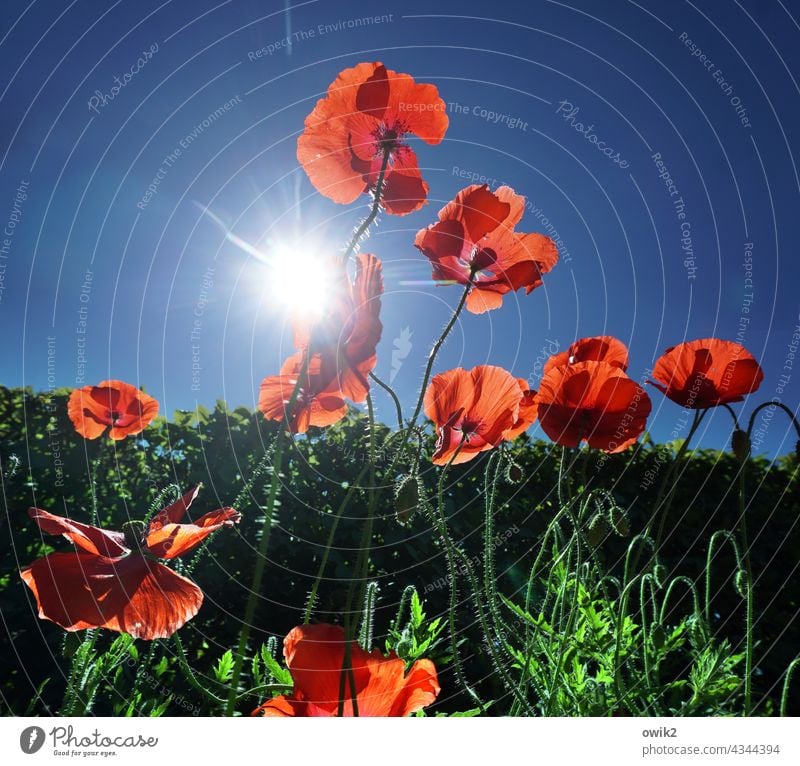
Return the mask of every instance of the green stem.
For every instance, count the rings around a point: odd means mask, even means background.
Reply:
[[[754,585],[748,539],[746,518],[745,479],[745,473],[746,461],[743,461],[739,468],[738,496],[739,502],[739,523],[742,551],[746,575],[746,599],[745,674],[745,717],[750,716],[752,709],[753,640]]]
[[[428,358],[419,396],[412,416],[409,422],[408,429],[409,432],[414,427],[422,409],[425,394],[435,360],[438,353],[457,320],[465,304],[470,291],[473,285],[472,276],[470,278],[466,285],[459,302],[451,318],[437,341],[432,348]],[[401,446],[401,451],[405,445],[405,441]]]
[[[178,632],[175,632],[172,637],[176,647],[176,655],[180,667],[186,679],[195,690],[215,704],[224,705],[225,700],[211,692],[196,676],[193,670],[187,662],[183,645]]]
[[[780,408],[788,415],[792,422],[799,438],[800,438],[800,423],[791,409],[781,402],[773,401],[769,401],[761,404],[754,409],[749,420],[747,431],[748,437],[751,435],[757,413],[763,409],[770,406],[774,406]]]
[[[342,262],[346,263],[355,250],[362,238],[376,218],[380,208],[381,199],[384,187],[384,179],[390,156],[390,151],[384,151],[382,165],[378,177],[374,193],[374,199],[370,213],[358,227],[346,249],[342,257]]]
[[[790,684],[794,671],[800,664],[800,656],[798,656],[790,663],[787,669],[782,690],[780,706],[780,716],[785,718],[788,704]]]
[[[370,372],[369,377],[389,394],[394,404],[398,423],[398,427],[401,431],[404,426],[403,422],[402,409],[398,396],[392,387],[377,376],[374,372]]]
[[[249,641],[252,624],[256,611],[266,563],[267,553],[272,526],[275,506],[279,489],[287,431],[282,424],[277,435],[274,452],[272,477],[262,525],[261,537],[258,544],[256,563],[249,593],[245,608],[243,623],[240,631],[228,699],[224,714],[231,717],[234,713],[239,690],[238,686]],[[284,411],[285,423],[291,431],[291,420],[294,416],[293,410],[298,397],[307,377],[311,355],[311,349],[306,349],[303,367]]]
[[[654,515],[648,524],[646,532],[650,534],[652,530],[652,522],[660,512],[660,519],[654,545],[653,557],[657,557],[664,533],[666,522],[674,495],[675,484],[671,484],[667,489],[667,484],[680,464],[687,450],[692,438],[696,432],[709,409],[695,410],[692,425],[673,462],[662,480],[655,503]],[[638,559],[634,565],[638,564]]]
[[[303,618],[303,623],[308,624],[311,618],[319,587],[323,578],[337,529],[345,511],[370,466],[365,465],[354,482],[349,488],[334,518],[315,579],[309,594]]]

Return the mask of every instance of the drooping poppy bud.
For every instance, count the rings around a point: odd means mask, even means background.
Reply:
[[[523,470],[516,462],[509,462],[506,468],[505,477],[508,482],[514,484],[519,483],[523,478]]]
[[[589,544],[595,548],[599,547],[606,538],[608,531],[606,520],[601,514],[596,514],[591,520],[586,528],[586,538]]]
[[[616,505],[614,505],[609,512],[609,519],[614,530],[620,537],[628,537],[630,534],[630,522],[626,511],[622,508]]]
[[[395,508],[397,521],[402,525],[407,525],[419,507],[420,499],[420,489],[418,477],[413,475],[406,475],[397,483],[395,491]]]
[[[751,448],[751,444],[750,439],[747,433],[741,429],[737,428],[732,434],[731,445],[733,453],[739,461],[744,462],[750,456]]]

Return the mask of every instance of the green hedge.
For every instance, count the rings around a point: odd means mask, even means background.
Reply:
[[[242,524],[216,536],[192,573],[207,596],[199,615],[181,632],[189,660],[199,674],[210,673],[224,651],[235,646],[251,576],[270,470],[268,453],[276,428],[246,408],[229,409],[220,401],[213,411],[176,412],[171,421],[160,418],[137,439],[83,441],[66,416],[66,389],[40,395],[28,389],[0,389],[0,453],[4,510],[0,547],[0,598],[3,625],[0,658],[0,690],[6,713],[44,713],[59,708],[74,641],[52,623],[38,620],[29,594],[18,576],[17,568],[54,549],[67,550],[67,541],[42,537],[25,512],[31,504],[87,522],[95,512],[101,525],[118,529],[127,518],[142,518],[164,488],[204,483],[196,514],[238,501]],[[255,645],[298,625],[338,504],[364,464],[365,422],[355,413],[336,426],[296,440],[284,467],[283,488],[271,538],[266,580],[255,622]],[[772,465],[762,457],[751,461],[747,482],[752,497],[748,514],[756,588],[756,652],[753,698],[762,714],[775,712],[783,675],[800,645],[798,565],[800,534],[796,457],[789,456]],[[560,450],[522,436],[512,447],[522,472],[520,482],[501,482],[501,509],[495,521],[496,564],[501,592],[512,597],[524,588],[540,537],[558,504],[556,488]],[[405,586],[416,585],[430,618],[445,612],[448,593],[443,556],[427,519],[417,516],[405,527],[396,521],[392,492],[384,492],[375,529],[371,576],[380,585],[375,634],[384,638]],[[662,558],[668,569],[697,580],[703,576],[710,534],[720,528],[734,528],[738,511],[735,490],[736,461],[728,452],[695,452],[678,486],[669,524],[673,531]],[[592,454],[581,469],[611,491],[618,504],[628,510],[631,534],[643,530],[659,484],[646,479],[677,447],[646,442],[638,448],[601,461]],[[446,495],[452,534],[480,564],[483,511],[482,485],[485,457],[454,469]],[[364,506],[355,502],[338,528],[314,615],[320,620],[339,621],[358,547]],[[744,629],[744,607],[731,581],[736,566],[729,548],[718,552],[712,609],[715,630],[738,646]],[[465,629],[466,663],[486,699],[502,693],[476,635]],[[620,575],[628,538],[604,529],[597,553],[610,572]],[[165,705],[167,713],[185,713],[192,693],[166,660],[159,676],[174,695]],[[443,693],[436,709],[452,711],[472,706],[457,691],[439,647]],[[94,713],[121,713],[122,707],[98,701]],[[431,468],[423,476],[429,491],[435,484]],[[378,475],[389,486],[396,477]]]

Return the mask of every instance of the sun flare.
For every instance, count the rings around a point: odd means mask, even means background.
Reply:
[[[322,316],[328,303],[334,281],[330,260],[312,251],[279,248],[270,256],[270,295],[276,305],[287,310],[293,315],[308,319],[314,319]]]

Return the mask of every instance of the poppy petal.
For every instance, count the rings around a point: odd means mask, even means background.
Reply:
[[[431,84],[417,83],[410,75],[389,71],[391,95],[386,116],[387,121],[401,123],[407,131],[413,133],[426,143],[433,145],[439,144],[443,139],[449,124],[446,104],[440,96],[437,87]]]
[[[380,64],[375,67],[374,71],[363,83],[358,86],[356,93],[356,109],[369,115],[377,120],[381,120],[387,107],[389,100],[390,86],[387,71],[384,65]]]
[[[35,561],[21,572],[21,576],[36,598],[41,618],[51,620],[67,631],[73,631],[96,627],[122,632],[147,640],[169,637],[197,613],[203,601],[203,594],[197,585],[161,564],[136,554],[117,559],[80,553],[55,553]]]
[[[121,556],[129,552],[122,533],[103,529],[71,520],[67,518],[55,515],[39,508],[29,508],[28,513],[29,517],[34,520],[44,533],[52,535],[62,535],[71,541],[79,548],[89,554],[111,557]]]
[[[753,356],[740,344],[714,338],[686,342],[670,348],[659,358],[653,368],[651,384],[656,386],[669,398],[684,407],[695,409],[706,408],[739,401],[746,395],[757,390],[763,380],[763,372]]]
[[[202,485],[198,485],[191,489],[175,502],[166,507],[157,513],[153,518],[149,527],[149,533],[153,533],[168,524],[174,524],[180,522],[191,505],[198,495]]]
[[[414,212],[424,205],[427,199],[428,191],[428,185],[421,176],[415,151],[405,146],[394,155],[394,163],[387,172],[381,198],[381,204],[386,212],[393,215],[404,215]]]
[[[240,515],[234,508],[222,508],[215,511],[205,514],[194,523],[186,524],[168,523],[156,529],[151,529],[145,541],[146,548],[154,555],[160,558],[171,559],[185,554],[196,548],[210,535],[225,526],[230,526],[240,520]]]
[[[255,710],[253,715],[276,716],[337,716],[345,649],[345,634],[340,626],[320,624],[299,626],[291,631],[284,641],[284,655],[294,682],[294,691],[291,697],[274,697]],[[406,676],[404,662],[393,653],[386,659],[377,650],[369,654],[354,642],[351,646],[351,663],[359,716],[370,717],[406,716],[432,703],[440,690],[434,666],[429,660],[416,661]],[[353,716],[352,691],[346,684],[346,693],[350,696],[344,701],[343,712],[345,716]]]

